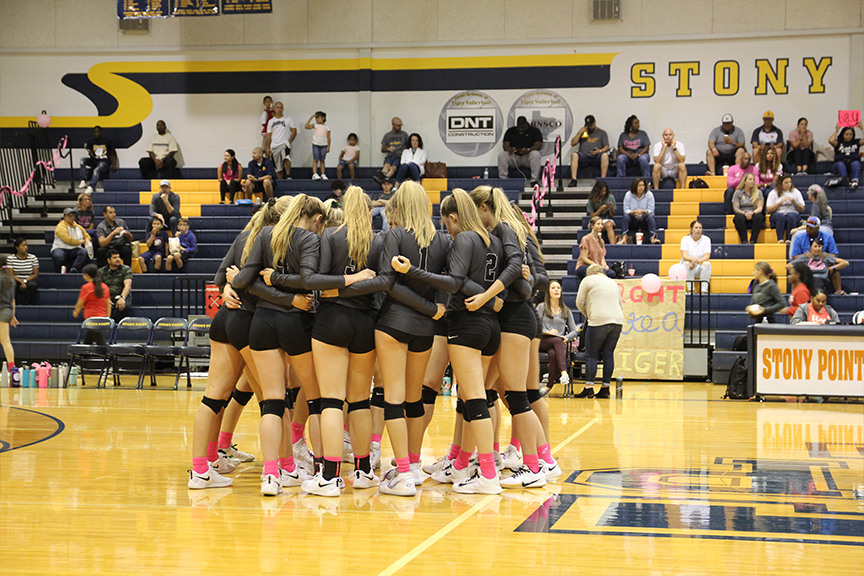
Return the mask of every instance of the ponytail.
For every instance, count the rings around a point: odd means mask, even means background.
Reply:
[[[283,212],[278,222],[273,229],[271,243],[274,259],[273,265],[278,265],[283,261],[290,246],[291,238],[298,222],[304,217],[326,216],[324,206],[320,199],[302,194],[297,194],[286,211]]]
[[[519,242],[520,248],[524,250],[527,236],[527,232],[514,213],[509,201],[502,189],[485,186],[479,186],[470,193],[470,197],[473,201],[477,208],[485,204],[492,213],[497,221],[507,223],[515,233]]]
[[[453,190],[451,195],[447,197],[441,202],[440,211],[442,218],[455,214],[459,222],[460,227],[462,231],[472,231],[477,233],[481,238],[485,246],[489,247],[490,241],[489,233],[481,221],[476,207],[470,196],[462,189],[457,188]]]
[[[778,278],[776,274],[773,270],[768,262],[760,261],[755,264],[755,267],[771,280],[776,282]]]
[[[244,266],[255,240],[262,229],[266,226],[273,226],[278,222],[281,215],[291,204],[293,197],[289,196],[282,196],[278,200],[271,198],[263,206],[252,218],[244,229],[249,231],[241,256],[240,264]]]
[[[368,254],[372,244],[373,232],[370,215],[371,205],[371,200],[359,186],[349,186],[344,195],[344,222],[343,226],[347,226],[347,246],[349,256],[360,269],[367,267]]]
[[[402,182],[395,196],[398,198],[400,214],[400,223],[403,228],[413,232],[418,245],[421,249],[430,245],[436,233],[435,227],[431,219],[430,204],[428,196],[424,188],[418,183],[411,181]]]
[[[94,287],[94,294],[99,298],[103,298],[104,296],[102,280],[99,274],[97,266],[93,264],[87,264],[82,271],[82,273],[90,277]]]

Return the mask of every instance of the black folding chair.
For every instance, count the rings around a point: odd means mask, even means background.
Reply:
[[[114,383],[114,386],[120,386],[120,379],[118,359],[124,357],[131,357],[140,358],[141,362],[139,367],[136,388],[140,388],[145,373],[146,357],[146,345],[151,342],[153,322],[149,319],[141,317],[128,317],[123,319],[117,324],[114,334],[114,340],[108,347],[108,352],[110,359]]]
[[[197,318],[190,321],[187,328],[184,344],[180,352],[180,362],[181,368],[185,358],[186,366],[187,388],[191,388],[191,369],[190,358],[210,358],[210,346],[189,346],[190,335],[203,336],[209,335],[212,319],[210,318]],[[174,389],[177,390],[180,376],[180,371],[179,369],[175,381]]]
[[[152,337],[145,349],[150,376],[151,386],[156,386],[156,360],[160,358],[169,358],[173,359],[180,356],[188,325],[187,321],[182,318],[167,317],[158,319],[153,326]],[[176,380],[179,376],[183,364],[179,362],[175,378],[175,390],[176,388]],[[139,388],[143,387],[143,383],[139,383]]]
[[[76,343],[68,346],[67,352],[70,356],[70,369],[67,373],[64,386],[67,385],[71,369],[77,358],[80,369],[81,385],[85,386],[84,369],[81,360],[85,358],[92,359],[101,359],[102,361],[97,382],[97,388],[99,388],[104,373],[106,381],[109,358],[108,343],[112,341],[115,324],[111,318],[105,317],[95,317],[84,320],[80,328]],[[85,343],[88,333],[100,333],[106,344]]]

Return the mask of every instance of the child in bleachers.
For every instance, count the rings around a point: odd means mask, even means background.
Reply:
[[[360,151],[357,146],[358,138],[355,133],[349,133],[347,140],[348,144],[341,151],[337,168],[337,179],[342,179],[342,169],[347,166],[349,170],[349,175],[351,179],[355,179],[355,166],[359,161]]]
[[[172,263],[177,265],[177,269],[182,269],[191,257],[192,258],[197,250],[197,242],[194,233],[190,230],[188,218],[181,218],[178,223],[178,233],[176,237],[178,244],[178,251],[174,252],[170,251],[166,259],[166,271],[172,270]],[[171,240],[168,241],[170,246]]]
[[[318,111],[305,123],[305,129],[314,130],[312,141],[313,155],[313,180],[326,180],[325,167],[325,161],[327,153],[329,153],[331,141],[330,128],[326,126],[326,115],[323,111]],[[318,169],[319,161],[321,169],[319,176]]]
[[[153,271],[161,271],[162,261],[167,258],[169,238],[161,218],[154,218],[152,222],[151,232],[146,241],[147,251],[144,256],[139,256],[138,260],[142,272],[148,271],[147,262],[153,262]]]

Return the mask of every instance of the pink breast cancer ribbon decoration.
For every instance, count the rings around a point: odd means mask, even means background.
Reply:
[[[19,191],[13,190],[10,186],[6,185],[0,186],[0,204],[2,204],[6,193],[18,196],[23,197],[29,189],[35,176],[36,170],[40,165],[48,170],[53,172],[58,161],[63,157],[63,152],[67,149],[68,136],[64,136],[58,143],[57,149],[52,159],[46,162],[42,161],[37,161],[36,166],[23,186]]]

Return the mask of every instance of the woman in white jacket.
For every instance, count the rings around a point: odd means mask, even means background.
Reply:
[[[395,177],[396,187],[407,178],[413,181],[419,181],[424,174],[427,157],[426,151],[423,148],[423,141],[421,136],[416,133],[412,133],[409,137],[410,147],[403,150],[401,158],[400,165]]]

